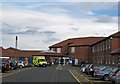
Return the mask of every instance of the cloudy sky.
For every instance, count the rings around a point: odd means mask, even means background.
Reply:
[[[18,36],[18,48],[21,49],[48,49],[49,46],[53,44],[69,38],[83,37],[94,36],[108,36],[118,31],[118,2],[111,2],[115,0],[111,0],[104,2],[99,0],[99,2],[91,2],[86,0],[83,2],[76,0],[44,0],[44,3],[43,0],[27,0],[29,1],[23,0],[4,0],[0,5],[2,5],[0,8],[0,12],[1,12],[0,16],[0,20],[2,24],[0,24],[0,30],[2,31],[0,37],[2,40],[0,45],[6,48],[9,47],[15,47],[15,36]]]

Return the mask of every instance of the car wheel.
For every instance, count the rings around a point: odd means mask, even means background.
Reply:
[[[112,84],[115,84],[114,80],[113,82],[112,80]]]
[[[11,67],[12,71],[14,68],[15,67]]]
[[[20,65],[20,68],[22,68],[24,67]]]
[[[93,77],[96,77],[95,71],[93,74]]]
[[[110,80],[109,79],[109,76],[108,75],[104,75],[103,79],[106,81]]]

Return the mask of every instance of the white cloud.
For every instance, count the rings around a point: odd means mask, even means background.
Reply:
[[[118,2],[120,0],[21,0],[23,1],[19,0],[1,0],[1,2]]]
[[[52,14],[48,13],[38,12],[27,10],[22,10],[10,9],[11,8],[3,10],[3,22],[8,24],[12,26],[13,30],[13,31],[18,32],[24,32],[30,27],[36,28],[37,34],[34,35],[30,34],[29,35],[23,34],[25,35],[20,34],[19,37],[19,45],[18,47],[22,49],[22,48],[25,49],[45,49],[49,46],[48,45],[52,44],[52,42],[51,40],[55,40],[53,43],[59,41],[56,39],[60,39],[61,40],[70,38],[74,37],[89,36],[99,35],[99,36],[103,35],[102,36],[106,34],[107,35],[113,32],[117,31],[118,26],[117,25],[117,19],[116,17],[104,16],[104,18],[111,18],[110,20],[114,21],[112,23],[110,22],[105,23],[101,22],[99,22],[95,21],[99,19],[99,17],[93,17],[75,18],[68,16],[70,15],[64,14]],[[12,34],[8,36],[8,34],[3,34],[3,46],[14,46],[14,37],[18,34]],[[44,32],[45,31],[51,31],[56,32],[52,35],[41,34],[38,34],[40,32]],[[93,14],[92,12],[88,12],[88,14]]]

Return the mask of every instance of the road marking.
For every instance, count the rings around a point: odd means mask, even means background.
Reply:
[[[76,77],[74,75],[71,71],[72,70],[69,70],[70,74],[76,79],[78,83],[80,83],[79,79]]]
[[[85,79],[91,84],[95,84],[93,83],[92,83],[86,76]],[[78,72],[75,70],[74,70],[76,74],[79,74],[79,72]],[[82,74],[81,76],[83,76]]]
[[[60,65],[59,64],[56,68],[56,70],[62,70],[62,66]]]

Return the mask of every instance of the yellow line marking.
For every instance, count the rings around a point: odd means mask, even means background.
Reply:
[[[85,79],[91,83],[89,84],[95,84],[93,83],[86,77]],[[78,74],[79,74],[75,69],[74,71]],[[83,76],[82,74],[81,76]]]
[[[79,79],[75,77],[73,73],[72,74],[71,70],[69,70],[70,73],[77,81],[78,82],[80,83]]]

